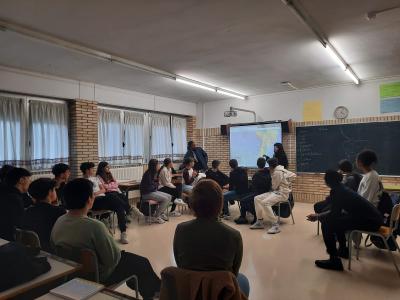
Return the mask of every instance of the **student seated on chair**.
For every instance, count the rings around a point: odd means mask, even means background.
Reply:
[[[24,196],[27,192],[31,181],[31,173],[27,170],[23,168],[12,168],[7,174],[4,181],[4,185],[1,187],[0,196],[1,209],[0,210],[0,238],[10,241],[15,241],[16,227],[20,227],[24,213]]]
[[[204,179],[194,187],[191,199],[191,206],[197,219],[179,224],[176,228],[173,245],[175,259],[178,267],[180,268],[198,271],[229,271],[236,275],[240,287],[244,294],[249,295],[249,284],[247,278],[243,275],[239,273],[243,254],[243,247],[241,235],[238,231],[217,220],[222,207],[223,197],[221,188],[214,180]]]
[[[378,174],[374,168],[378,161],[376,153],[370,150],[364,150],[358,154],[356,160],[357,166],[362,172],[364,174],[358,188],[358,193],[363,197],[369,201],[376,207],[378,207],[380,197],[383,187]]]
[[[246,169],[238,166],[238,163],[236,159],[230,159],[229,164],[231,171],[229,177],[229,191],[224,193],[224,201],[222,217],[225,218],[229,218],[230,214],[228,206],[228,202],[233,205],[235,202],[235,200],[238,200],[249,193],[248,178]]]
[[[6,175],[13,169],[16,167],[9,165],[3,165],[0,170],[0,194],[1,196],[1,191],[3,187],[6,187],[5,182]],[[24,193],[23,196],[23,203],[25,209],[33,204],[33,201],[31,197],[26,193]]]
[[[53,248],[58,247],[67,247],[92,250],[96,253],[98,261],[100,281],[107,286],[118,283],[130,276],[137,275],[139,280],[139,290],[144,299],[152,299],[160,288],[160,280],[154,271],[148,259],[129,252],[121,251],[103,223],[95,219],[87,217],[88,212],[92,207],[95,198],[93,192],[93,185],[90,180],[83,178],[79,178],[71,181],[65,186],[64,193],[66,203],[70,210],[64,215],[59,218],[53,228],[51,235],[51,244]],[[127,285],[134,289],[134,282],[127,281]]]
[[[352,163],[348,160],[344,159],[339,162],[338,167],[338,172],[343,175],[343,179],[342,183],[347,187],[356,192],[357,192],[362,177],[360,174],[353,172],[353,167]],[[330,200],[329,196],[323,201],[321,201],[314,204],[314,210],[316,213],[320,213],[324,211],[326,211],[330,209]]]
[[[191,192],[193,188],[193,184],[197,175],[197,171],[193,169],[194,165],[194,161],[193,158],[189,157],[184,159],[183,164],[184,168],[182,173],[183,179],[183,184],[182,189],[184,193],[189,193]]]
[[[54,205],[57,201],[57,196],[55,188],[57,184],[55,180],[48,178],[39,178],[32,182],[29,187],[28,191],[34,200],[35,204],[26,210],[23,219],[21,229],[33,231],[37,233],[40,240],[41,248],[48,252],[52,252],[50,245],[50,239],[51,231],[58,218],[66,213],[66,210],[61,206]]]
[[[325,182],[331,190],[330,193],[331,205],[330,210],[319,214],[312,214],[306,217],[308,220],[314,222],[318,220],[321,222],[324,241],[329,256],[329,260],[315,260],[316,267],[335,270],[343,270],[343,266],[340,257],[344,258],[348,258],[348,249],[346,243],[345,232],[353,230],[377,231],[383,223],[383,217],[375,206],[355,192],[344,186],[342,182],[343,176],[336,171],[332,170],[328,170],[325,174]],[[339,251],[336,246],[336,242],[339,242]]]
[[[166,209],[167,209],[170,202],[171,202],[172,196],[164,192],[158,191],[159,182],[157,177],[160,166],[157,159],[150,159],[148,165],[148,169],[143,175],[140,185],[140,189],[142,200],[153,200],[158,203],[158,207],[154,215],[151,220],[152,222],[161,224],[168,220],[168,218],[165,213]]]
[[[213,160],[212,163],[212,168],[206,171],[206,177],[207,179],[211,179],[217,182],[220,186],[222,188],[228,189],[229,187],[229,177],[225,174],[219,170],[220,162],[219,160]]]
[[[272,225],[267,232],[270,234],[275,234],[280,232],[278,218],[273,211],[272,206],[280,202],[287,201],[291,192],[291,183],[297,175],[287,170],[282,166],[278,164],[278,160],[275,158],[270,158],[268,161],[271,176],[272,180],[272,191],[256,196],[254,199],[257,217],[258,218],[257,222],[253,224],[250,228],[253,229],[264,229],[264,220],[263,215],[267,221],[271,222]]]
[[[169,194],[173,197],[173,202],[170,213],[169,215],[173,217],[178,217],[182,215],[175,210],[177,204],[185,204],[181,198],[182,190],[182,184],[172,184],[172,170],[173,164],[171,158],[165,158],[163,164],[163,165],[158,172],[159,186],[159,191]]]
[[[67,164],[61,163],[57,164],[52,167],[52,172],[54,176],[54,180],[56,181],[56,187],[57,201],[59,205],[61,205],[65,206],[65,204],[63,200],[63,190],[65,185],[68,181],[71,173],[70,172],[70,168]]]
[[[253,214],[253,218],[252,225],[257,221],[257,219],[254,202],[254,197],[268,192],[271,190],[271,178],[270,174],[269,169],[265,167],[266,165],[266,161],[264,157],[260,157],[257,161],[258,171],[253,175],[251,185],[251,193],[248,195],[240,199],[240,217],[234,220],[236,224],[248,224],[246,217],[246,212]]]
[[[106,195],[106,190],[98,177],[95,176],[95,167],[94,163],[90,162],[85,162],[81,164],[80,169],[83,175],[83,177],[89,180],[93,183],[93,188],[95,199],[93,206],[93,210],[111,210],[115,212],[117,216],[118,224],[121,233],[120,240],[121,244],[128,244],[126,229],[127,229],[126,223],[127,223],[126,215],[129,215],[131,211],[131,207],[129,204],[113,193],[107,193]]]

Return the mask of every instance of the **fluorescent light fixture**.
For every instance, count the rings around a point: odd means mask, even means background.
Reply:
[[[226,91],[219,89],[217,89],[217,93],[229,96],[240,99],[245,100],[246,98],[245,96],[241,95]]]
[[[354,82],[354,83],[358,85],[359,84],[359,80],[353,72],[348,68],[345,71],[345,72]]]
[[[201,83],[197,83],[193,81],[188,80],[176,77],[178,78],[174,79],[178,82],[182,83],[196,87],[207,90],[214,92],[216,92],[216,88],[211,87]]]
[[[346,66],[345,64],[336,52],[331,48],[329,44],[326,44],[325,48],[331,57],[340,67],[344,72],[346,70]]]

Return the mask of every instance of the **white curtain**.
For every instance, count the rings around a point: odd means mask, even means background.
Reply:
[[[53,164],[61,162],[68,163],[69,151],[68,126],[68,107],[66,103],[56,103],[32,100],[29,103],[31,139],[31,161],[30,165],[32,170],[38,170],[49,169]]]
[[[173,159],[176,160],[183,160],[183,158],[185,154],[187,149],[186,126],[186,118],[177,117],[173,116],[172,119],[172,132],[173,154]]]
[[[98,141],[99,159],[102,161],[106,161],[112,164],[116,164],[123,163],[123,146],[122,148],[123,140],[122,116],[122,112],[118,110],[106,109],[100,109],[99,113],[98,132]]]
[[[151,144],[150,142],[151,148],[151,153],[150,157],[160,160],[160,161],[168,157],[171,158],[172,153],[171,136],[170,116],[157,114],[151,114],[150,119],[151,117]]]
[[[26,114],[24,110],[25,105],[22,98],[4,96],[0,96],[0,165],[9,164],[17,166],[23,166],[26,159],[27,141],[25,140],[26,136],[25,129]]]
[[[129,164],[142,164],[144,155],[144,114],[142,113],[124,111],[124,143],[123,154],[125,162]]]

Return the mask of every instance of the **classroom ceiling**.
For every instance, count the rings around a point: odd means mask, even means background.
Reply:
[[[160,0],[144,1],[122,0],[57,0],[0,0],[0,19],[16,23],[67,40],[176,74],[249,95],[288,91],[279,82],[289,81],[299,88],[329,85],[351,81],[333,62],[313,35],[280,0],[202,0]],[[400,9],[380,14],[374,21],[367,21],[364,16],[367,11],[381,9],[400,4],[400,0],[302,0],[301,3],[332,43],[362,80],[400,74]],[[0,64],[8,66],[142,92],[194,102],[214,101],[227,98],[221,95],[181,85],[172,80],[116,65],[46,43],[33,40],[9,31],[0,31]]]

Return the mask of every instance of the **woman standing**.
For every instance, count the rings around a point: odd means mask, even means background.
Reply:
[[[288,161],[287,156],[281,143],[275,143],[274,146],[274,156],[272,156],[278,160],[278,164],[282,166],[286,169],[288,169]]]

